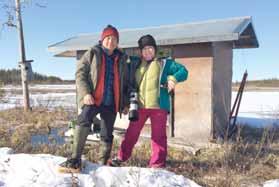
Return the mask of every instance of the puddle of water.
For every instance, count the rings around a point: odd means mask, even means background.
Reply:
[[[61,145],[65,143],[64,137],[62,137],[59,133],[62,131],[66,130],[66,128],[52,128],[50,132],[51,133],[45,134],[36,134],[31,136],[31,143],[32,145],[45,144],[54,144]]]

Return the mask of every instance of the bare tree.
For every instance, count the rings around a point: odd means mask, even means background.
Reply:
[[[19,40],[19,52],[20,60],[19,65],[21,69],[21,76],[23,92],[24,104],[24,110],[26,111],[31,111],[29,96],[28,84],[28,80],[30,80],[32,68],[31,64],[32,60],[26,60],[25,49],[24,37],[23,30],[23,26],[21,14],[22,8],[20,7],[23,7],[32,3],[32,1],[30,0],[15,0],[15,4],[12,0],[0,0],[0,5],[3,10],[5,11],[4,20],[2,24],[2,29],[6,26],[10,27],[14,27],[18,30]],[[34,4],[41,7],[44,7],[38,3]]]
[[[0,0],[0,27],[2,31],[5,27],[17,27],[16,24],[16,8],[15,1],[13,0]],[[24,9],[25,7],[34,5],[41,8],[46,8],[46,0],[20,0],[20,7]]]

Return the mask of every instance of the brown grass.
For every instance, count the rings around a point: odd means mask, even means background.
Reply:
[[[13,148],[17,152],[21,152],[28,153],[32,152],[37,153],[41,152],[44,153],[55,153],[55,145],[37,145],[34,147],[30,144],[32,135],[39,134],[49,134],[52,127],[53,128],[58,128],[67,127],[67,123],[70,119],[72,115],[71,113],[67,112],[60,108],[55,109],[50,111],[45,108],[35,108],[30,112],[24,112],[22,108],[16,108],[14,109],[0,111],[0,147],[7,146]],[[57,150],[58,153],[62,151]]]
[[[53,110],[47,110],[46,108],[42,107],[40,108],[35,108],[30,112],[24,112],[22,108],[8,109],[9,110],[0,111],[0,127],[8,127],[19,128],[22,126],[30,126],[34,127],[38,129],[44,127],[58,127],[62,125],[65,125],[72,116],[72,113],[67,112],[61,108],[57,108]]]
[[[171,147],[168,148],[168,152],[167,165],[166,169],[189,178],[202,186],[215,187],[261,186],[265,180],[279,179],[279,154],[278,131],[273,129],[257,129],[246,127],[248,128],[242,128],[236,141],[232,143],[226,143],[222,145],[199,150],[194,154],[190,153],[183,149],[178,149]],[[31,135],[38,132],[33,129],[45,127],[37,124],[47,124],[51,128],[52,124],[55,120],[62,121],[68,119],[68,114],[64,111],[48,111],[34,110],[34,113],[22,113],[18,108],[15,110],[0,112],[0,121],[9,121],[13,124],[18,124],[11,132],[5,125],[0,125],[0,147],[5,146],[12,147],[16,152],[31,153],[47,153],[67,157],[70,153],[70,144],[63,145],[53,144],[48,145],[44,144],[34,146],[30,145],[30,139]],[[132,166],[147,167],[151,152],[150,147],[150,141],[142,141],[133,151],[132,157],[123,166]],[[97,153],[99,149],[98,143],[86,146],[84,152],[87,159],[93,162],[97,162]],[[119,140],[115,140],[112,156],[115,156],[119,147]]]

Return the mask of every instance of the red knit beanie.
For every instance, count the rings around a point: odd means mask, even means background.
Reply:
[[[116,28],[111,25],[109,25],[105,28],[104,29],[101,36],[101,41],[103,41],[105,37],[109,36],[111,35],[116,37],[118,42],[119,40],[119,34]]]

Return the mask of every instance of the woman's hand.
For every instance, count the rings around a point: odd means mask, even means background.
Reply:
[[[175,89],[175,87],[176,83],[174,81],[170,80],[168,80],[168,92],[170,92]]]

